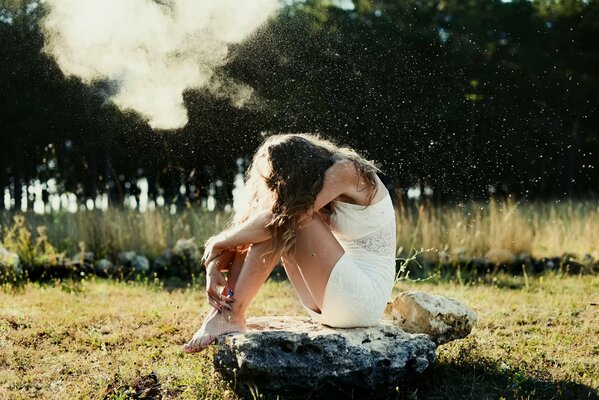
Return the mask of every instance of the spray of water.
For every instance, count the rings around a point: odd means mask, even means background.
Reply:
[[[75,75],[88,83],[99,80],[108,80],[115,83],[116,91],[109,98],[122,109],[132,109],[145,116],[154,129],[173,129],[183,127],[188,120],[183,101],[183,91],[190,88],[207,88],[218,95],[230,98],[236,106],[242,106],[252,95],[249,87],[214,78],[214,69],[226,62],[229,44],[240,42],[265,21],[280,6],[277,0],[47,0],[48,12],[42,23],[45,40],[45,51],[54,57],[65,76]]]

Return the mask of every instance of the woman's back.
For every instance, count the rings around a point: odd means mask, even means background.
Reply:
[[[365,206],[339,201],[332,201],[332,213],[330,219],[331,230],[346,251],[356,257],[368,261],[373,257],[377,259],[385,259],[394,265],[396,240],[396,232],[395,213],[389,193],[384,198],[373,204]]]

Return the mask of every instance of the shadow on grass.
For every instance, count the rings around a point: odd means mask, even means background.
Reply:
[[[507,367],[503,367],[495,361],[484,359],[460,362],[451,361],[447,362],[438,362],[423,374],[422,379],[402,385],[398,392],[397,399],[426,399],[430,400],[441,399],[535,399],[599,399],[599,392],[594,388],[578,383],[561,380],[556,381],[540,379],[523,370],[517,370]]]

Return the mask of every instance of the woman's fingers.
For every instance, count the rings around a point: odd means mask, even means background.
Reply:
[[[226,309],[231,310],[231,306],[227,303],[235,301],[233,299],[229,299],[212,291],[208,291],[208,300],[209,304],[215,308],[220,310],[223,307],[228,308]]]
[[[218,310],[218,311],[222,311],[222,309],[223,307],[229,310],[231,310],[231,306],[221,301],[218,301],[212,298],[209,298],[209,302],[208,300],[209,305]]]
[[[231,289],[228,285],[228,282],[224,275],[219,271],[216,264],[209,264],[207,267],[207,274],[206,291],[209,304],[218,310],[222,310],[222,306],[230,310],[232,307],[227,303],[234,302]],[[222,287],[223,292],[229,295],[228,297],[221,293],[217,288]]]

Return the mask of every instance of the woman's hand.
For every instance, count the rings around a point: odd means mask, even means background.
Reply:
[[[213,236],[209,239],[206,243],[204,254],[202,258],[204,265],[208,268],[209,264],[218,257],[222,255],[227,249],[226,243],[226,239],[225,235],[221,233],[221,234]]]
[[[234,302],[233,298],[229,296],[223,296],[219,287],[224,287],[226,292],[232,294],[232,289],[228,285],[227,279],[223,275],[222,270],[226,268],[220,264],[220,256],[218,256],[208,263],[206,267],[206,291],[209,304],[220,312],[223,306],[224,307],[230,310],[231,308],[228,302]]]

